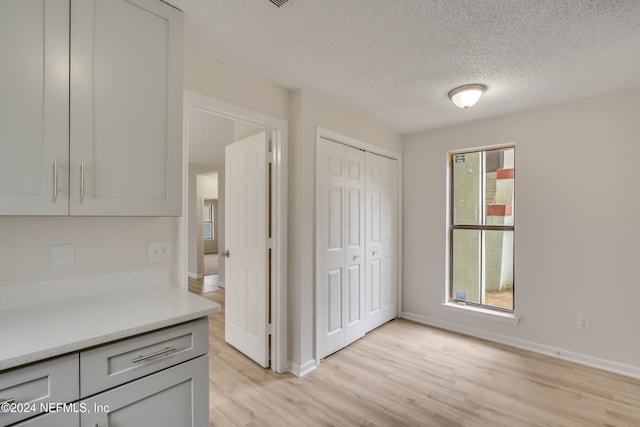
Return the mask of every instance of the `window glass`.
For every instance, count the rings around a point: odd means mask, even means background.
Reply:
[[[450,274],[449,299],[456,302],[480,305],[501,310],[514,311],[514,253],[515,213],[514,209],[515,155],[515,147],[457,153],[451,156],[451,177]]]
[[[480,201],[481,191],[481,152],[458,154],[453,156],[453,180],[454,184],[453,201],[454,224],[480,224],[480,213],[481,205]]]
[[[477,230],[453,230],[453,282],[452,297],[457,300],[467,302],[481,303],[480,287],[481,283],[481,261],[480,257],[481,249],[481,231]]]
[[[484,299],[481,303],[489,306],[511,310],[513,306],[513,231],[504,231],[484,230]]]
[[[214,233],[213,220],[214,222],[213,206],[212,204],[206,204],[203,208],[203,239],[214,239]]]
[[[204,239],[213,239],[213,224],[210,222],[205,222],[204,225]]]

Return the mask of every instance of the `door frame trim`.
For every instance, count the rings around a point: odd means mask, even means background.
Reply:
[[[315,196],[314,201],[315,205],[314,216],[318,208],[318,196],[319,192],[318,185],[318,155],[319,147],[322,139],[326,139],[375,154],[391,158],[398,161],[397,177],[398,190],[397,199],[397,213],[398,217],[397,226],[398,239],[397,280],[398,287],[397,292],[397,312],[399,318],[402,312],[402,248],[403,244],[402,237],[402,178],[403,162],[402,153],[398,152],[353,138],[321,126],[316,126],[316,133],[315,162]],[[314,295],[315,300],[314,305],[315,314],[314,318],[315,348],[314,355],[316,368],[320,363],[320,338],[318,317],[319,309],[318,305],[320,300],[319,296],[318,273],[316,270],[314,277],[315,290]],[[319,250],[314,246],[315,257],[314,260],[314,265],[318,264]],[[314,228],[314,241],[317,245],[317,237],[318,229],[316,220]]]
[[[203,112],[264,128],[271,133],[273,156],[272,163],[274,181],[272,191],[272,244],[274,264],[272,269],[271,280],[273,285],[271,293],[272,332],[271,355],[271,369],[278,373],[289,372],[287,333],[287,209],[288,181],[287,177],[288,135],[288,121],[267,115],[189,90],[184,90],[183,126],[183,149],[182,216],[178,218],[177,229],[177,277],[180,288],[188,290],[188,163],[188,132],[189,108],[195,108]]]

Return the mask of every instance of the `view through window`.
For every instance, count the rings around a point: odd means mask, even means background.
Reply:
[[[213,223],[214,219],[213,206],[212,204],[205,204],[203,208],[203,239],[214,239],[214,230]]]
[[[474,151],[453,154],[450,159],[451,163],[450,197],[451,203],[450,234],[450,254],[449,301],[475,305],[498,310],[514,311],[514,212],[515,147],[504,148]]]

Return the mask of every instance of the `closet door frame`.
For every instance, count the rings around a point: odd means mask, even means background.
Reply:
[[[316,126],[316,166],[318,160],[317,155],[322,139],[326,139],[375,154],[391,158],[397,160],[397,228],[397,298],[397,307],[398,317],[402,312],[402,211],[402,177],[403,163],[402,154],[376,145],[361,141],[321,126]],[[316,271],[315,282],[315,305],[315,315],[314,319],[315,323],[315,356],[316,366],[320,364],[321,337],[319,332],[320,328],[318,320],[320,293],[321,290],[318,285],[318,271]],[[317,180],[317,170],[316,172],[316,195],[314,199],[315,207],[314,212],[317,212],[318,188],[319,184]],[[318,228],[316,219],[316,224],[314,240],[314,248],[318,240]],[[314,264],[318,266],[319,251],[316,250]]]

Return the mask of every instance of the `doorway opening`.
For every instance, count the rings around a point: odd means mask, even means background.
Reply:
[[[266,311],[269,315],[267,327],[269,334],[266,346],[269,356],[271,369],[278,373],[290,371],[287,356],[287,327],[286,318],[287,306],[286,283],[287,258],[286,254],[287,218],[287,140],[288,122],[190,91],[185,91],[184,105],[183,184],[183,215],[178,222],[178,277],[182,288],[187,289],[192,286],[191,281],[200,274],[197,265],[200,258],[200,244],[193,244],[194,240],[202,239],[202,278],[204,274],[205,231],[209,231],[209,224],[203,219],[208,219],[206,199],[216,199],[216,212],[212,212],[211,228],[217,242],[218,270],[218,288],[226,287],[232,279],[224,269],[229,259],[222,256],[228,253],[226,234],[225,202],[229,200],[225,190],[225,148],[234,142],[262,132],[268,136],[269,150],[266,157],[271,185],[267,213],[270,219],[268,242],[268,266],[265,281],[269,285]],[[217,174],[218,197],[208,197],[204,194],[198,194],[196,185],[199,174]],[[196,266],[193,272],[194,258]],[[216,232],[214,221],[218,228]]]

